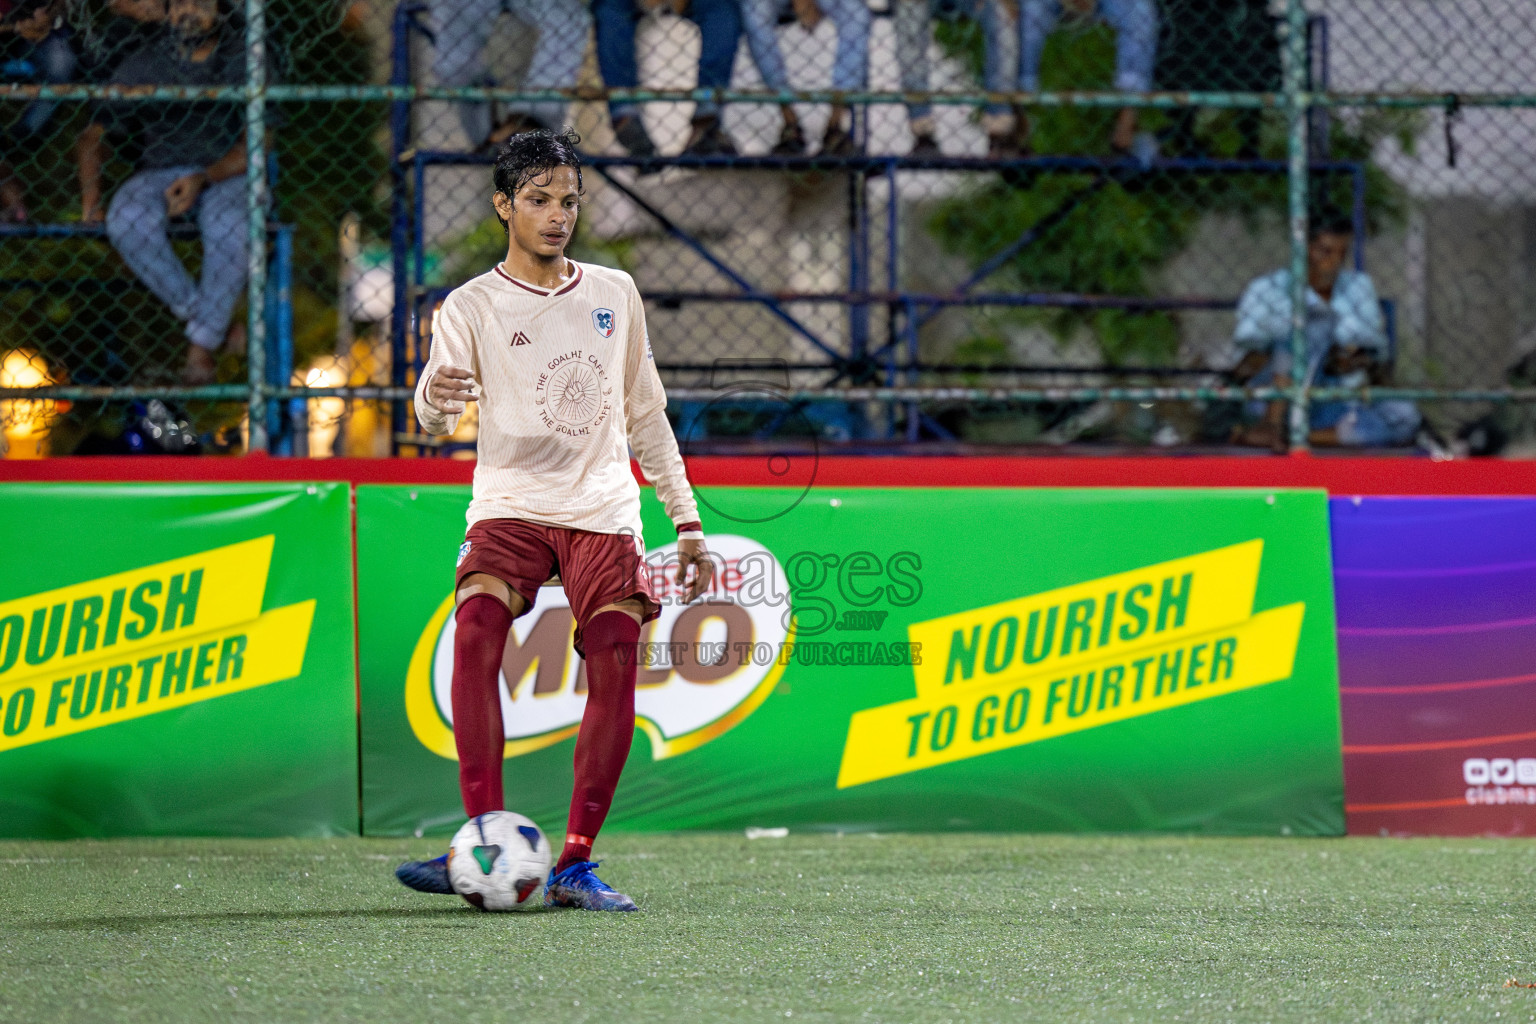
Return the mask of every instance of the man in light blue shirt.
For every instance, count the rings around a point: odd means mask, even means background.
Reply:
[[[1390,355],[1379,298],[1368,274],[1344,268],[1353,240],[1353,223],[1336,212],[1315,219],[1309,232],[1305,378],[1315,387],[1356,387],[1383,382]],[[1290,345],[1291,273],[1286,268],[1253,280],[1239,302],[1234,342],[1247,351],[1232,375],[1242,384],[1289,386],[1294,378]],[[1420,425],[1421,417],[1413,403],[1399,400],[1370,402],[1318,402],[1311,406],[1311,444],[1359,447],[1393,446],[1411,443]],[[1283,402],[1250,403],[1250,415],[1260,422],[1241,431],[1239,442],[1284,448]]]

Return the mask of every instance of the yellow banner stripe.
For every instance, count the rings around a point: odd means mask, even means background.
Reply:
[[[937,699],[955,685],[990,686],[1091,663],[1143,648],[1157,647],[1247,619],[1252,611],[1263,546],[1259,539],[910,625],[909,640],[922,645],[922,665],[913,666],[918,695]]]
[[[844,788],[1027,744],[1180,706],[1289,678],[1292,673],[1305,607],[1298,603],[1259,613],[1247,621],[1129,653],[1075,665],[1026,679],[957,687],[853,714],[836,786]]]
[[[275,537],[269,535],[2,603],[0,603],[0,686],[78,671],[80,666],[108,659],[121,661],[186,640],[189,636],[255,620],[260,613]]]
[[[45,675],[0,684],[0,751],[99,728],[296,677],[301,673],[316,604],[312,599],[271,611],[249,622],[164,641],[157,647],[136,649],[131,657],[120,654]]]

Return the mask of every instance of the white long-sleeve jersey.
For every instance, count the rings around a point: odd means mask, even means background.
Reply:
[[[510,277],[499,265],[450,293],[433,322],[431,351],[415,392],[416,416],[428,434],[452,434],[460,417],[438,409],[428,398],[428,386],[440,368],[447,365],[470,369],[479,403],[478,458],[467,522],[509,517],[600,533],[641,532],[639,490],[629,465],[630,446],[674,524],[696,522],[699,517],[676,441],[665,414],[666,397],[650,351],[641,297],[628,273],[572,260],[575,275],[559,289],[546,290]]]

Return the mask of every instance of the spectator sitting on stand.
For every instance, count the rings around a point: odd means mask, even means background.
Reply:
[[[697,75],[697,89],[727,89],[742,27],[738,0],[592,0],[599,70],[607,87],[632,89],[640,86],[635,43],[637,23],[647,12],[665,10],[696,22],[702,35]],[[719,105],[712,101],[701,101],[694,110],[691,134],[684,152],[693,155],[735,155],[735,147],[721,127]],[[631,102],[609,102],[615,138],[633,157],[653,157],[657,151],[641,120],[639,106]]]
[[[78,63],[60,0],[23,0],[10,6],[0,18],[0,81],[18,84],[57,84],[71,82]],[[57,101],[33,101],[16,110],[6,112],[4,126],[0,130],[0,220],[11,223],[24,223],[28,217],[22,186],[7,158],[12,147],[35,150],[58,105]]]
[[[982,12],[986,41],[984,72],[986,90],[993,92],[1035,92],[1040,90],[1040,65],[1045,41],[1064,11],[1081,18],[1098,15],[1116,31],[1115,89],[1122,92],[1150,91],[1157,44],[1158,20],[1155,0],[983,0]],[[1004,160],[1030,153],[1028,117],[1020,107],[1010,112],[1005,105],[988,104],[982,121],[989,137],[989,157]],[[1131,155],[1139,146],[1136,109],[1128,107],[1118,112],[1109,143],[1116,153]],[[1017,66],[1011,66],[1004,33],[1017,29]]]
[[[1307,253],[1306,380],[1316,387],[1353,387],[1385,383],[1388,351],[1381,307],[1372,281],[1367,274],[1344,268],[1353,240],[1353,224],[1338,212],[1327,212],[1314,219],[1310,228]],[[1248,351],[1232,373],[1238,383],[1286,388],[1293,383],[1291,346],[1291,272],[1284,268],[1256,279],[1245,290],[1237,310],[1236,345]],[[1310,444],[1318,446],[1399,446],[1412,442],[1422,421],[1415,404],[1403,400],[1370,401],[1322,401],[1311,405]],[[1259,422],[1235,432],[1236,442],[1285,449],[1285,401],[1250,402],[1249,415]]]
[[[77,148],[84,223],[102,221],[101,169],[107,125],[121,128],[132,121],[141,150],[134,173],[115,193],[105,215],[108,237],[129,267],[186,325],[186,358],[181,378],[189,385],[211,384],[215,375],[214,353],[223,343],[233,352],[243,351],[244,332],[231,328],[231,317],[245,287],[248,246],[244,109],[240,103],[199,101],[187,103],[105,103],[81,136]],[[246,51],[242,34],[229,28],[219,0],[169,0],[167,29],[120,64],[110,80],[123,85],[240,86],[246,81]],[[173,249],[168,234],[169,220],[195,212],[203,246],[201,280],[195,283]]]
[[[107,0],[104,14],[81,23],[86,44],[82,53],[91,81],[106,81],[126,57],[153,41],[162,32],[166,18],[166,0]]]
[[[485,51],[499,13],[507,12],[538,33],[523,87],[529,90],[568,89],[575,87],[584,56],[591,19],[581,0],[433,0],[436,50],[433,71],[441,87],[487,86],[495,83],[486,71]],[[490,151],[514,134],[540,127],[558,128],[564,123],[565,103],[561,101],[514,104],[506,108],[506,115],[493,128],[486,103],[457,103],[458,112],[472,146]]]
[[[836,27],[837,44],[830,88],[837,91],[863,90],[868,80],[868,48],[872,16],[866,0],[741,0],[742,21],[751,55],[768,89],[782,91],[791,88],[776,29],[781,14],[791,9],[801,29],[807,34],[815,30],[826,15]],[[852,109],[844,104],[833,105],[819,152],[833,156],[851,156],[860,153],[852,132]],[[793,107],[787,104],[780,107],[783,120],[782,135],[772,151],[775,155],[803,155],[808,148]]]

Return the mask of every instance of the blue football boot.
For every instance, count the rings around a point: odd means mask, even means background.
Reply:
[[[433,859],[424,861],[410,861],[403,863],[396,868],[395,873],[398,880],[407,887],[420,892],[451,895],[455,892],[449,880],[448,861],[448,854]]]
[[[546,885],[545,905],[551,907],[572,907],[586,910],[627,912],[638,911],[638,907],[627,895],[617,892],[598,878],[594,871],[600,862],[583,861],[572,864],[558,873],[552,868]]]

